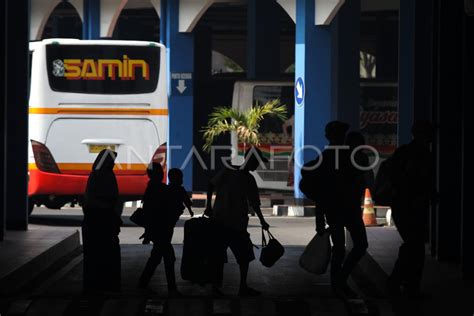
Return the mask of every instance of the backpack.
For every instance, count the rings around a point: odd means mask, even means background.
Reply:
[[[317,174],[316,169],[312,170],[307,170],[308,167],[314,166],[317,162],[317,160],[314,160],[307,162],[301,170],[301,179],[299,184],[299,188],[302,193],[308,198],[313,200],[313,201],[317,199],[316,195],[318,190],[317,189]]]

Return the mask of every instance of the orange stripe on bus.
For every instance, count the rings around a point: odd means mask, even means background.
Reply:
[[[93,163],[58,163],[58,168],[62,171],[91,171]],[[117,170],[143,171],[147,170],[148,164],[138,163],[131,164],[123,163],[117,163],[114,169]],[[35,163],[29,163],[28,166],[29,170],[36,170],[38,169]]]
[[[149,109],[127,108],[29,108],[29,114],[70,114],[93,115],[168,115],[168,109]]]

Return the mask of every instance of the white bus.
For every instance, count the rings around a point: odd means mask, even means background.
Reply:
[[[143,194],[147,183],[146,167],[152,161],[166,164],[166,148],[168,128],[168,109],[166,75],[166,55],[164,46],[155,42],[99,40],[49,39],[30,43],[30,60],[31,65],[29,105],[29,137],[31,144],[29,151],[29,181],[28,190],[30,212],[35,204],[53,208],[60,208],[68,202],[79,203],[83,195],[92,164],[101,149],[110,148],[118,153],[115,171],[122,201],[139,199]]]

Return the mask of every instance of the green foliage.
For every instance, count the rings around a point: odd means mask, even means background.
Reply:
[[[259,138],[259,131],[260,125],[265,116],[269,115],[273,115],[283,121],[287,119],[287,110],[286,105],[280,104],[280,99],[275,99],[261,106],[254,106],[244,112],[228,107],[217,107],[209,116],[208,124],[202,130],[205,143],[202,149],[209,151],[216,137],[225,133],[236,132],[239,143],[259,146],[260,143]]]

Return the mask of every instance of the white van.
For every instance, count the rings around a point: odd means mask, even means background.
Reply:
[[[261,125],[260,131],[261,135],[259,147],[270,161],[266,169],[261,167],[253,173],[259,188],[279,190],[293,190],[293,163],[292,158],[293,144],[294,114],[294,83],[289,81],[239,81],[234,84],[232,107],[243,111],[247,110],[251,107],[265,104],[269,101],[276,99],[280,99],[281,103],[287,105],[287,121],[283,122],[275,117],[269,117],[265,118]],[[233,158],[232,163],[239,164],[243,162],[244,146],[238,143],[237,137],[234,132],[231,137],[231,143],[233,148],[238,151],[238,155]]]

